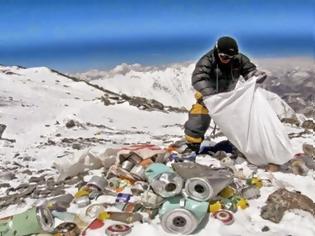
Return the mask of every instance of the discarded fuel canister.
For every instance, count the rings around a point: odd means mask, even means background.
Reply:
[[[7,217],[0,220],[0,234],[1,236],[24,235],[28,235],[47,232],[53,232],[54,219],[48,208],[44,207],[34,207],[22,213]]]
[[[207,201],[214,197],[227,186],[232,183],[233,179],[232,177],[223,177],[220,176],[216,177],[205,177],[201,178],[199,177],[191,178],[186,181],[185,188],[185,193],[190,197],[193,199],[200,201]]]
[[[145,167],[143,165],[139,164],[135,165],[131,170],[130,173],[135,179],[140,180],[144,180],[145,178]]]
[[[218,211],[213,214],[214,218],[218,219],[219,220],[226,225],[229,225],[233,223],[234,222],[234,218],[232,213],[226,210],[220,210]]]
[[[111,236],[122,236],[126,235],[131,232],[131,227],[127,225],[123,224],[116,224],[109,226],[106,230],[106,235]]]
[[[107,185],[108,184],[107,180],[103,177],[97,176],[93,176],[87,184],[87,186],[91,186],[96,187],[99,191],[103,191]]]
[[[54,232],[55,230],[54,236],[76,236],[80,235],[80,230],[76,224],[71,222],[65,222],[60,224],[55,228]]]
[[[150,165],[149,165],[145,171],[145,176],[155,193],[165,198],[174,196],[180,193],[182,189],[183,183],[184,182],[182,178],[178,175],[169,167],[163,164],[159,163],[154,163]]]
[[[124,160],[126,161],[123,161],[121,165],[122,169],[127,170],[125,171],[130,171],[133,167],[134,165],[135,167],[135,163],[129,160]]]
[[[161,219],[161,223],[162,227],[166,232],[171,233],[178,234],[178,233],[187,235],[192,233],[196,230],[203,219],[206,215],[208,208],[209,202],[202,202],[196,201],[192,199],[186,199],[176,196],[178,197],[169,198],[162,206],[159,212]]]

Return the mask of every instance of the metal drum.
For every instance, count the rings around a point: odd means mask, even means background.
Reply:
[[[198,227],[201,222],[207,214],[208,206],[208,202],[201,202],[190,199],[186,199],[179,197],[175,197],[173,198],[169,198],[162,206],[159,213],[160,214],[161,222],[162,227],[166,232],[174,234],[183,234],[185,235],[193,233]]]
[[[146,178],[151,186],[155,193],[165,198],[174,196],[180,193],[182,189],[183,183],[184,182],[182,178],[178,175],[169,167],[163,164],[159,163],[154,163],[150,165],[146,168],[145,174]]]

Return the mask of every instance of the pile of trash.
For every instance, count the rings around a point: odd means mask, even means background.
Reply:
[[[33,235],[31,234],[60,236],[65,235],[88,235],[92,232],[104,232],[108,235],[126,235],[132,231],[132,225],[136,223],[150,224],[158,219],[164,231],[168,233],[188,235],[197,232],[203,228],[209,217],[220,221],[226,225],[233,224],[235,212],[249,207],[248,200],[260,197],[260,188],[270,185],[270,180],[261,178],[257,174],[257,166],[248,164],[243,157],[222,151],[218,151],[212,156],[208,155],[197,155],[192,151],[187,151],[184,145],[174,144],[164,148],[151,144],[137,144],[117,149],[108,149],[103,153],[97,156],[90,152],[86,152],[78,158],[69,161],[61,160],[55,166],[60,174],[59,179],[64,179],[75,176],[84,171],[95,169],[101,170],[100,174],[89,176],[89,180],[78,185],[73,194],[69,193],[52,198],[36,202],[33,207],[22,213],[0,219],[0,235],[4,236]],[[282,203],[275,197],[270,197],[267,202],[278,204],[283,213],[287,209],[291,209],[298,206],[289,197],[295,194],[283,193],[290,204]],[[303,198],[305,203],[304,209],[308,209],[314,216],[315,212],[315,204],[309,199],[298,194],[298,198]],[[262,217],[268,220],[268,214],[274,214],[274,206],[267,206],[262,209]],[[210,158],[214,160],[212,165],[208,166],[200,164],[203,158]],[[270,220],[275,222],[280,220],[282,216],[272,216]]]

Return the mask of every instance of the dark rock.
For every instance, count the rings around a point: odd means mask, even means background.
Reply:
[[[71,128],[75,126],[75,122],[73,120],[69,120],[66,124],[67,129],[68,128]]]
[[[269,196],[266,202],[268,204],[261,208],[261,217],[264,219],[269,220],[275,223],[279,223],[284,215],[285,211],[292,209],[298,209],[306,211],[310,213],[315,217],[315,204],[311,199],[304,195],[298,192],[291,192],[287,190],[282,188],[277,190],[271,194]]]
[[[270,230],[271,229],[267,226],[264,226],[261,230],[262,232],[266,232]]]
[[[0,140],[2,137],[2,135],[7,126],[3,124],[0,124]]]
[[[32,176],[29,180],[30,183],[41,183],[45,182],[45,177],[43,176],[38,177]]]
[[[32,175],[33,174],[32,171],[31,171],[28,169],[25,170],[20,173],[22,173],[28,175]]]
[[[0,188],[7,188],[11,187],[10,184],[6,183],[0,183]]]
[[[315,131],[315,125],[314,121],[310,120],[307,120],[302,123],[302,128],[314,130],[312,131]]]
[[[74,143],[73,145],[72,143],[72,148],[77,150],[81,150],[82,146],[78,143]]]

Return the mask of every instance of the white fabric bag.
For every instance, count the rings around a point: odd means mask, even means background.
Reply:
[[[293,158],[293,154],[291,144],[282,124],[268,102],[261,88],[256,86],[256,78],[253,78],[243,83],[239,83],[237,87],[233,91],[210,96],[204,99],[204,102],[209,111],[210,116],[220,128],[224,134],[246,157],[249,162],[256,165],[265,165],[269,163],[283,164]]]

